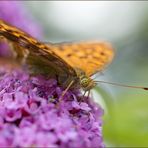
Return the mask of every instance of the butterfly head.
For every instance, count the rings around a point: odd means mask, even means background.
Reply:
[[[82,76],[81,78],[80,76],[80,84],[81,86],[84,91],[88,91],[92,89],[92,88],[96,86],[96,84],[91,78],[86,76]]]

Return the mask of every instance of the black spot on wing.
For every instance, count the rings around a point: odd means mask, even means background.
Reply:
[[[68,56],[66,57],[69,57],[74,56],[70,53],[66,55]]]
[[[103,57],[105,54],[104,52],[100,52],[100,53]]]

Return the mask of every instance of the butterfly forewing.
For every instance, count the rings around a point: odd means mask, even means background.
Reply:
[[[8,41],[8,43],[12,45],[13,51],[14,49],[17,53],[24,63],[22,64],[27,64],[32,73],[39,73],[46,74],[50,77],[55,76],[53,77],[57,77],[57,78],[61,84],[65,87],[67,87],[68,83],[69,83],[73,80],[78,78],[77,77],[75,70],[67,63],[60,57],[51,50],[49,46],[47,46],[43,43],[40,42],[28,34],[17,28],[12,26],[9,24],[1,20],[0,21],[0,36]]]
[[[79,69],[83,71],[87,76],[91,76],[96,73],[102,70],[103,69],[112,61],[114,53],[110,44],[105,42],[83,42],[79,43],[74,43],[54,44],[52,48],[51,49],[58,55],[62,58],[70,65],[76,70]]]

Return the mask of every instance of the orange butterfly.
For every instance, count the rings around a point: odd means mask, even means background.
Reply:
[[[16,53],[16,59],[23,64],[28,65],[28,68],[31,73],[39,74],[43,74],[52,78],[57,78],[59,84],[63,86],[66,90],[70,88],[81,88],[85,91],[88,91],[96,85],[96,82],[91,79],[92,75],[102,70],[109,63],[110,63],[113,58],[114,53],[110,44],[103,42],[87,42],[77,43],[51,44],[47,45],[38,41],[38,40],[32,37],[28,34],[17,28],[12,26],[4,21],[0,20],[0,38],[7,40],[9,44]],[[148,88],[138,87],[139,88],[147,89]],[[119,84],[119,86],[125,86],[120,84]],[[108,84],[114,84],[113,82]],[[103,81],[98,81],[101,82]],[[128,86],[131,87],[133,86]]]

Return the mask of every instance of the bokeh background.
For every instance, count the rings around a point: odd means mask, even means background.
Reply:
[[[148,14],[148,2],[135,1],[69,1],[23,1],[25,6],[43,28],[44,36],[41,40],[47,42],[68,42],[90,40],[106,40],[112,43],[115,49],[116,55],[111,65],[103,71],[103,74],[98,75],[97,79],[102,80],[130,85],[141,86],[148,86]],[[148,91],[137,89],[124,88],[107,85],[99,84],[96,89],[103,99],[99,102],[105,110],[103,132],[106,145],[120,147],[118,146],[148,147]],[[94,98],[100,98],[95,93]]]

